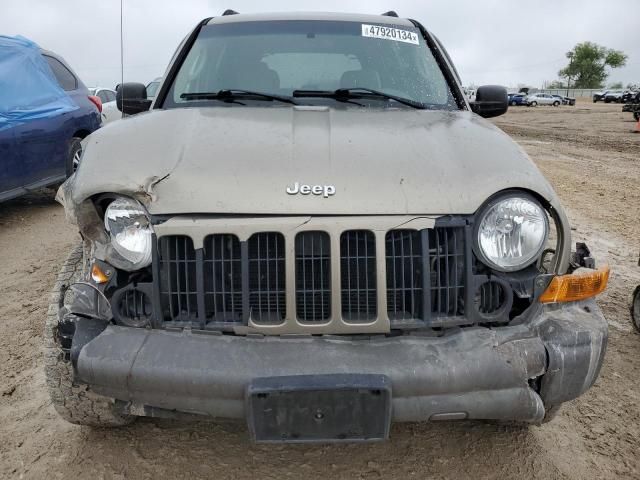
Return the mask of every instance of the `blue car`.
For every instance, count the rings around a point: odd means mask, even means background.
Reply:
[[[527,105],[526,100],[526,94],[522,93],[511,93],[513,94],[508,94],[508,102],[510,106],[525,105]]]
[[[0,92],[0,202],[22,195],[32,190],[60,183],[73,173],[79,162],[81,153],[81,140],[100,127],[101,121],[100,113],[101,103],[99,99],[91,96],[87,88],[64,60],[54,53],[41,49],[34,43],[21,37],[0,37],[0,79],[4,92]]]

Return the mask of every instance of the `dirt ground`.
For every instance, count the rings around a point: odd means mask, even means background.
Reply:
[[[581,398],[567,405],[551,424],[525,429],[474,422],[394,425],[389,443],[341,446],[251,446],[244,426],[143,419],[121,430],[97,430],[66,424],[53,410],[45,388],[41,342],[48,297],[59,266],[78,237],[73,228],[65,223],[63,211],[45,192],[0,205],[0,471],[0,478],[65,478],[122,479],[155,478],[451,478],[537,478],[541,479],[640,478],[640,381],[640,336],[630,329],[629,306],[632,288],[640,282],[640,267],[636,266],[640,249],[640,136],[629,133],[633,126],[631,114],[621,114],[619,105],[583,104],[573,107],[515,107],[494,122],[519,142],[553,184],[567,208],[574,230],[574,241],[586,241],[597,256],[609,262],[613,272],[609,290],[598,300],[610,324],[610,343],[604,367],[596,385]]]

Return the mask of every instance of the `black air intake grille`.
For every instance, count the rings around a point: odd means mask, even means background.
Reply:
[[[436,316],[455,316],[464,315],[465,281],[464,274],[465,270],[464,231],[460,228],[439,228],[429,231],[429,250],[431,297],[431,312]]]
[[[386,264],[387,286],[387,310],[390,320],[417,319],[422,318],[423,312],[423,283],[424,265],[422,253],[421,235],[419,231],[397,230],[386,233]]]
[[[242,265],[240,243],[236,235],[220,234],[206,237],[204,243],[204,297],[206,317],[211,318],[216,322],[241,322],[243,313],[242,290]]]
[[[466,269],[465,236],[464,227],[440,227],[421,231],[399,230],[388,232],[386,238],[387,298],[387,310],[391,320],[420,320],[464,316]]]
[[[179,321],[183,320],[188,321],[198,318],[197,286],[196,269],[196,255],[191,238],[184,236],[172,236],[170,237],[162,237],[159,242],[160,278],[160,290],[162,305],[162,310],[165,318]]]
[[[258,323],[281,323],[285,317],[286,307],[285,276],[285,243],[283,235],[279,233],[259,233],[252,235],[248,242],[249,280],[249,306],[252,320]]]
[[[344,320],[351,322],[366,322],[375,319],[377,315],[377,281],[375,237],[371,231],[360,230],[346,231],[341,235],[340,244],[342,313]]]
[[[328,320],[331,314],[330,236],[325,232],[310,231],[297,234],[295,241],[296,294],[297,316],[299,320],[306,322],[322,322]]]

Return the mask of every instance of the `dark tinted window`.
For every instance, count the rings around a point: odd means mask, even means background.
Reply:
[[[114,93],[111,91],[106,91],[104,92],[107,98],[106,102],[111,102],[116,100],[116,98],[115,93]]]
[[[74,75],[70,72],[68,68],[63,65],[60,61],[52,57],[44,55],[44,57],[47,61],[53,73],[61,87],[66,91],[76,90],[77,86],[77,80]]]

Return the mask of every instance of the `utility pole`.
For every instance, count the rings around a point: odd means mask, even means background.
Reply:
[[[573,51],[569,52],[568,51],[567,55],[570,59],[570,64],[568,70],[570,73],[571,70],[574,53]],[[565,96],[569,97],[569,93],[571,76],[572,75],[568,74],[567,77],[567,95]]]

